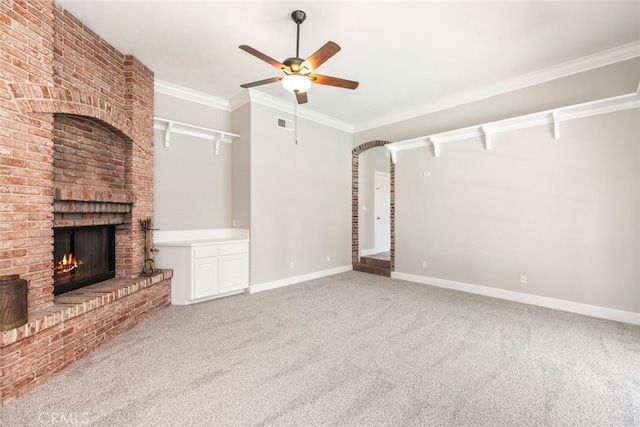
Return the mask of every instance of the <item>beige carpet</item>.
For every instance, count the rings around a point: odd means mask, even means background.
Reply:
[[[44,384],[0,409],[1,426],[83,425],[102,426],[602,426],[640,426],[640,327],[592,318],[355,272],[351,272],[270,291],[234,296],[192,306],[172,306],[104,346]]]

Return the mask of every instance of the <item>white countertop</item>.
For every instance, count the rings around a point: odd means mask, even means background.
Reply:
[[[214,244],[228,244],[249,242],[249,230],[243,229],[204,229],[200,230],[171,230],[167,231],[159,230],[154,233],[154,246],[164,247],[171,246],[183,246],[187,247],[204,246]]]

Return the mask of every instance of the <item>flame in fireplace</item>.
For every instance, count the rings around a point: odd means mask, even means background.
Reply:
[[[55,270],[58,275],[69,273],[83,264],[83,262],[75,257],[73,253],[67,253],[69,254],[64,254],[62,260],[57,263]]]

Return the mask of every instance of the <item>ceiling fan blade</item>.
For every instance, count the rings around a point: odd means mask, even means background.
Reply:
[[[278,61],[247,45],[242,45],[238,47],[247,52],[279,69],[284,70],[289,68]]]
[[[340,46],[333,42],[329,41],[305,60],[301,66],[301,69],[305,67],[311,71],[316,69],[339,51],[341,50]]]
[[[270,83],[278,82],[278,81],[282,80],[282,77],[273,77],[271,78],[257,81],[245,84],[242,84],[241,87],[245,88],[249,88],[253,87]]]
[[[314,74],[309,76],[310,80],[315,84],[319,84],[332,86],[349,89],[356,89],[359,84],[358,82],[324,75]]]
[[[307,92],[295,92],[296,97],[298,104],[303,104],[308,102]]]

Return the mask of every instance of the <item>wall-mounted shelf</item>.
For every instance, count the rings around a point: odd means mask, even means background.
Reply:
[[[195,125],[164,118],[154,117],[154,129],[160,130],[164,132],[164,146],[168,148],[170,144],[171,133],[175,133],[197,137],[213,141],[215,145],[215,154],[218,155],[220,150],[221,143],[232,143],[235,138],[239,137],[239,135],[233,133]]]
[[[423,147],[433,146],[433,154],[436,158],[441,156],[443,143],[474,138],[481,138],[487,150],[492,150],[492,136],[498,133],[547,124],[552,124],[552,135],[555,140],[560,140],[560,122],[568,120],[632,108],[640,107],[640,92],[628,94],[560,108],[462,128],[436,134],[395,142],[385,145],[386,149],[390,152],[393,163],[397,163],[397,152]]]

